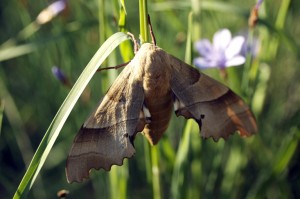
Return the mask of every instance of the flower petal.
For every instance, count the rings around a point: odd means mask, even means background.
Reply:
[[[213,48],[209,40],[208,39],[204,39],[202,40],[201,40],[195,43],[195,47],[199,53],[200,54],[205,57],[206,57],[212,53],[213,49]]]
[[[200,57],[199,58],[195,58],[193,62],[195,66],[197,66],[199,68],[204,69],[217,67],[217,65],[216,61],[207,59]]]
[[[244,61],[246,60],[245,57],[241,56],[237,56],[229,60],[225,63],[225,66],[228,67],[240,65],[246,62]]]
[[[227,59],[231,59],[232,58],[240,53],[243,45],[245,41],[245,38],[242,36],[237,36],[233,38],[229,44],[225,52],[225,55]]]
[[[219,31],[214,34],[213,41],[213,45],[216,50],[218,51],[222,50],[221,51],[226,49],[229,44],[231,40],[231,34],[229,30],[227,29],[223,29]]]
[[[52,11],[54,15],[56,15],[65,9],[67,5],[67,2],[63,0],[59,0],[55,2],[54,1],[51,5],[50,4],[48,8]]]
[[[255,6],[257,10],[258,8],[259,10],[259,8],[263,2],[263,0],[258,0]]]
[[[51,4],[46,8],[42,10],[39,14],[36,19],[36,22],[40,25],[42,25],[50,21],[61,12],[65,9],[67,8],[67,1],[65,0],[58,0]]]

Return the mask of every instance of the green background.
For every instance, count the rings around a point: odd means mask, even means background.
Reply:
[[[299,154],[300,122],[300,48],[299,1],[279,0],[267,0],[259,9],[259,22],[249,33],[261,43],[258,55],[252,58],[250,54],[244,65],[227,69],[228,77],[226,81],[221,78],[218,69],[201,71],[226,84],[245,99],[252,109],[257,119],[259,133],[249,138],[240,138],[236,133],[226,141],[220,139],[217,143],[210,139],[204,140],[200,137],[197,124],[174,116],[166,132],[157,146],[151,147],[140,133],[135,140],[136,154],[121,167],[113,166],[111,172],[93,171],[90,180],[80,184],[76,183],[68,184],[65,175],[65,162],[75,135],[82,124],[117,76],[119,70],[109,70],[96,73],[65,123],[49,155],[29,193],[28,198],[55,198],[58,191],[63,189],[70,190],[69,198],[236,198],[300,198],[300,174]],[[97,50],[106,39],[114,33],[120,31],[130,31],[138,38],[140,33],[139,10],[139,1],[125,1],[126,13],[126,24],[118,20],[124,16],[124,9],[119,1],[89,0],[68,1],[68,9],[48,23],[40,26],[33,25],[38,13],[52,2],[28,0],[2,0],[0,4],[0,130],[0,198],[12,198],[42,138],[70,89],[55,78],[51,71],[52,66],[57,66],[63,70],[70,82],[74,83]],[[234,36],[249,31],[248,22],[250,11],[257,2],[230,0],[219,1],[207,0],[176,1],[148,0],[148,8],[158,46],[176,57],[191,63],[193,57],[199,56],[193,47],[193,43],[203,38],[211,39],[216,31],[228,27]],[[128,42],[112,53],[102,66],[114,66],[130,60],[134,54]]]

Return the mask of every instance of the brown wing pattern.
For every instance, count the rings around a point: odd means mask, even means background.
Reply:
[[[199,72],[195,69],[185,63],[170,55],[172,70],[171,88],[180,105],[176,111],[177,116],[181,115],[187,118],[192,118],[197,121],[201,130],[201,135],[206,138],[211,136],[214,140],[218,140],[221,137],[226,138],[231,134],[238,130],[242,136],[249,136],[257,131],[256,121],[248,106],[243,101],[243,100],[228,88],[217,81]]]
[[[143,105],[144,97],[142,83],[136,79],[134,82],[131,73],[130,64],[127,65],[111,87],[97,109],[88,119],[84,124],[75,138],[74,142],[67,160],[66,170],[68,182],[73,182],[75,181],[80,182],[89,177],[89,171],[93,168],[98,169],[102,168],[109,171],[112,165],[120,165],[123,163],[123,159],[131,157],[135,152],[132,142],[136,133],[142,131],[145,125],[144,118],[140,118],[140,113]]]

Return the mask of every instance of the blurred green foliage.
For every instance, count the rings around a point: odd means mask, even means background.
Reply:
[[[66,122],[38,177],[29,193],[28,198],[55,198],[58,191],[63,189],[70,190],[69,198],[245,198],[300,198],[300,149],[299,145],[300,133],[300,24],[299,1],[281,0],[265,0],[259,10],[259,20],[254,29],[249,30],[248,18],[255,1],[224,0],[220,1],[211,0],[207,1],[193,0],[178,1],[148,0],[148,8],[158,45],[166,51],[187,62],[191,62],[192,57],[198,56],[191,43],[203,38],[211,38],[216,31],[222,28],[229,28],[235,35],[246,31],[260,42],[260,49],[258,55],[247,61],[245,65],[228,69],[228,79],[225,83],[244,98],[251,106],[256,116],[260,133],[249,138],[241,138],[237,135],[231,136],[227,141],[221,140],[216,143],[210,139],[206,140],[200,139],[198,126],[192,121],[187,122],[182,118],[173,117],[168,129],[163,138],[155,148],[150,146],[142,135],[138,135],[135,141],[136,155],[129,160],[125,160],[122,167],[113,166],[111,172],[99,171],[91,173],[92,179],[81,184],[68,184],[65,175],[65,161],[76,132],[104,94],[118,74],[116,70],[102,71],[94,76]],[[0,7],[0,103],[0,198],[12,198],[40,142],[52,120],[70,89],[56,79],[51,72],[53,65],[61,68],[72,83],[76,81],[80,74],[102,43],[112,34],[119,31],[129,31],[138,37],[140,30],[138,1],[82,1],[68,1],[68,8],[46,24],[37,24],[35,21],[40,12],[52,2],[44,0],[40,1],[26,0],[2,0]],[[113,66],[127,61],[133,55],[130,43],[125,44],[109,56],[104,66]],[[218,69],[211,69],[204,72],[221,81]]]

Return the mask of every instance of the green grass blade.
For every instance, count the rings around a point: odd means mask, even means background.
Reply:
[[[24,45],[12,46],[8,47],[4,49],[0,49],[0,62],[14,58],[27,54],[28,54],[36,50],[37,50],[38,47],[37,44],[22,44]]]
[[[159,160],[159,152],[157,147],[153,147],[153,145],[150,150],[151,154],[152,168],[152,181],[153,195],[153,199],[161,199],[160,179],[160,175]]]
[[[119,10],[119,20],[118,24],[120,32],[128,32],[127,21],[127,16],[126,12],[125,3],[124,1],[121,1],[121,6]],[[120,52],[123,59],[126,62],[130,60],[131,60],[134,55],[132,46],[130,42],[131,41],[126,41],[121,44],[120,45]]]
[[[147,0],[139,0],[139,9],[140,25],[140,39],[142,44],[148,42],[149,35],[148,32],[149,32],[148,29],[147,14],[148,16],[147,4]]]
[[[0,99],[0,136],[1,136],[2,122],[3,118],[4,106],[4,100],[2,99]]]
[[[68,95],[54,118],[42,140],[21,182],[14,196],[14,199],[25,198],[28,192],[31,188],[49,153],[62,127],[78,99],[88,83],[101,64],[114,49],[123,41],[129,39],[128,35],[124,33],[118,32],[108,38],[96,53],[84,70],[74,85],[72,89]]]
[[[188,154],[190,150],[190,133],[192,129],[193,122],[192,120],[188,120],[186,124],[182,139],[179,146],[177,153],[176,158],[174,165],[173,176],[172,174],[171,192],[172,198],[182,198],[182,192],[181,194],[183,183],[184,185],[184,170],[187,163],[187,160]]]
[[[300,138],[300,130],[296,128],[292,128],[283,141],[283,142],[277,153],[278,154],[274,162],[275,162],[273,168],[273,173],[277,176],[278,176],[284,172],[288,166],[292,159],[295,154],[296,153]]]

